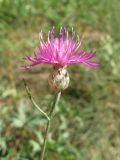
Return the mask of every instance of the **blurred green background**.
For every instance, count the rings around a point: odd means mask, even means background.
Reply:
[[[82,47],[87,50],[92,50],[97,52],[96,60],[100,62],[100,67],[96,69],[89,68],[82,65],[78,65],[69,67],[71,82],[69,87],[63,94],[58,108],[56,108],[56,112],[49,135],[45,160],[120,160],[120,10],[120,0],[63,0],[59,1],[55,0],[0,0],[0,84],[0,160],[38,160],[40,156],[41,146],[43,139],[46,121],[31,104],[27,96],[23,83],[22,78],[25,78],[37,103],[39,104],[44,111],[49,112],[50,107],[53,97],[53,93],[48,88],[47,78],[51,67],[49,66],[41,65],[30,71],[24,71],[18,70],[18,66],[23,65],[22,58],[26,52],[32,54],[38,43],[38,33],[42,30],[46,33],[54,26],[58,29],[62,26],[66,26],[70,30],[73,26],[78,33],[78,34],[83,36]]]

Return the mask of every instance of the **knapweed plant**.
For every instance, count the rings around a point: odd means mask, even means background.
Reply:
[[[40,31],[39,38],[39,43],[38,47],[34,52],[34,58],[29,55],[25,55],[24,59],[30,62],[30,65],[21,66],[21,69],[31,69],[36,66],[40,64],[52,64],[53,69],[52,70],[49,76],[48,81],[51,88],[53,89],[56,96],[52,106],[51,105],[51,110],[49,114],[45,113],[35,102],[30,93],[28,86],[27,86],[25,81],[24,81],[27,91],[29,97],[34,106],[45,116],[47,120],[47,124],[45,134],[44,140],[42,148],[40,160],[44,160],[45,149],[46,147],[47,137],[53,115],[54,110],[60,99],[61,93],[64,90],[68,87],[69,83],[69,75],[67,69],[68,66],[82,63],[87,66],[90,67],[96,67],[99,65],[95,61],[91,60],[96,54],[95,52],[90,51],[86,51],[82,49],[81,48],[81,41],[78,35],[72,30],[69,34],[66,28],[61,28],[57,36],[55,33],[55,28],[52,28],[52,30],[48,32],[48,40],[46,41],[44,40],[42,31],[41,33]]]

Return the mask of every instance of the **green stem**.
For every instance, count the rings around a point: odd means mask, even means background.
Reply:
[[[34,107],[35,106],[39,111],[40,112],[41,112],[48,121],[50,120],[49,116],[37,105],[32,96],[30,92],[30,90],[27,85],[26,81],[23,79],[24,85],[25,85],[26,91],[30,100]]]
[[[56,94],[52,107],[50,112],[48,116],[38,105],[37,105],[32,96],[30,92],[30,90],[27,85],[26,81],[23,79],[24,84],[29,98],[32,104],[38,109],[40,113],[42,113],[47,120],[48,120],[45,132],[45,135],[43,144],[41,154],[40,160],[44,160],[44,158],[46,146],[47,141],[48,133],[50,127],[51,119],[52,119],[55,107],[57,106],[60,99],[61,93],[61,91]]]
[[[46,128],[44,140],[41,153],[40,160],[44,160],[45,151],[46,147],[47,139],[50,126],[51,120],[51,119],[53,116],[54,110],[56,106],[57,106],[60,99],[61,93],[60,91],[59,94],[58,92],[53,103],[51,110],[49,114],[50,120],[48,120]]]

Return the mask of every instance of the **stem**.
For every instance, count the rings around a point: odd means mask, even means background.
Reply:
[[[50,120],[48,115],[37,105],[32,96],[30,92],[30,90],[27,85],[26,81],[23,79],[24,84],[26,89],[26,91],[30,100],[34,107],[35,106],[39,111],[40,112],[41,112],[48,121]]]
[[[49,114],[49,119],[47,123],[45,134],[44,140],[42,148],[40,160],[44,160],[45,151],[46,147],[47,140],[49,128],[50,128],[51,118],[53,117],[53,113],[55,108],[58,104],[59,100],[60,100],[61,92],[58,92],[56,96],[55,95],[55,99],[52,106],[51,110]]]

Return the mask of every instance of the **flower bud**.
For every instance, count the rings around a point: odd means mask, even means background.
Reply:
[[[52,89],[53,90],[58,92],[62,90],[66,90],[64,89],[68,88],[69,82],[70,81],[68,71],[67,73],[66,67],[54,67],[49,77],[49,84]]]

